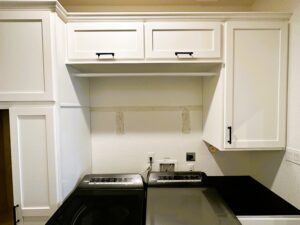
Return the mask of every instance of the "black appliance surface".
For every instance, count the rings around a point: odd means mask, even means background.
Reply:
[[[249,176],[208,176],[206,180],[206,186],[215,188],[224,200],[234,213],[235,215],[242,216],[279,216],[300,215],[300,211],[295,207],[283,199],[251,177]]]
[[[140,175],[134,174],[98,174],[94,175],[92,174],[84,177],[78,186],[55,213],[45,225],[143,225],[145,216],[145,191],[142,178]]]
[[[150,174],[148,181],[146,219],[146,225],[221,225],[239,225],[241,224],[219,195],[215,189],[211,187],[204,187],[205,174],[200,172],[185,172],[157,173],[154,172]]]

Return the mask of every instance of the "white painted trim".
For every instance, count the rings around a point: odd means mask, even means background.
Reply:
[[[268,220],[269,219],[276,219],[274,220],[279,219],[300,219],[300,215],[274,215],[272,216],[237,216],[238,219],[250,219],[248,220],[264,219]]]
[[[64,22],[93,21],[112,21],[116,20],[129,21],[153,21],[157,20],[161,21],[165,19],[170,21],[171,20],[200,20],[209,21],[244,20],[281,20],[288,21],[293,13],[283,12],[67,12],[60,3],[56,0],[43,0],[35,1],[31,0],[27,1],[17,0],[4,0],[0,2],[0,10],[13,10],[24,11],[28,10],[35,11],[35,10],[44,11],[44,10],[57,12],[57,13]]]
[[[162,73],[156,72],[158,73],[75,73],[74,76],[79,77],[130,77],[141,76],[139,77],[146,76],[173,76],[171,77],[178,76],[190,77],[209,76],[215,76],[219,74],[217,73],[212,72],[186,73]]]
[[[294,151],[300,151],[300,148],[291,147],[287,146],[286,149],[287,152],[289,150]]]
[[[184,20],[182,21],[191,20],[217,21],[236,20],[289,20],[292,14],[290,13],[282,13],[248,12],[116,12],[118,13],[110,12],[67,12],[67,22],[92,21],[110,21],[124,19],[128,21],[161,21],[165,19],[170,21],[171,20]]]
[[[56,103],[52,101],[35,101],[31,102],[27,101],[26,102],[18,101],[13,101],[15,102],[10,101],[6,101],[4,102],[0,102],[0,109],[8,109],[8,108],[17,106],[24,107],[28,106],[37,107],[53,105]]]
[[[202,60],[196,59],[188,59],[170,60],[164,59],[163,61],[161,60],[153,60],[148,59],[138,60],[124,60],[120,61],[112,60],[100,61],[96,59],[94,61],[88,60],[68,60],[67,59],[66,64],[70,66],[77,65],[87,65],[92,64],[90,65],[96,64],[94,65],[109,64],[129,64],[127,63],[136,64],[161,64],[172,63],[177,64],[175,63],[188,64],[196,63],[209,64],[215,64],[215,65],[223,63],[223,59],[206,59]]]
[[[190,106],[186,105],[188,106],[108,106],[90,107],[91,112],[92,111],[107,112],[138,112],[157,111],[181,111],[185,110],[192,111],[201,111],[203,110],[203,106],[201,105]]]
[[[60,106],[60,108],[89,108],[89,106],[84,106],[77,103],[61,103]]]
[[[300,222],[300,216],[294,215],[296,216],[283,216],[277,215],[279,216],[237,216],[242,225],[280,225],[282,224],[287,225],[298,225]]]

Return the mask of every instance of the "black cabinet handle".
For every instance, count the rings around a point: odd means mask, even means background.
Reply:
[[[99,59],[101,55],[112,55],[113,58],[115,55],[115,53],[111,52],[106,52],[100,53],[101,52],[95,54],[98,56]]]
[[[19,206],[18,203],[17,205],[13,206],[13,213],[14,225],[18,225],[16,224],[20,222],[20,220],[16,218],[16,208],[20,207]]]
[[[175,52],[175,56],[182,55],[189,55],[191,56],[195,53],[192,52]]]
[[[230,144],[232,144],[232,127],[230,126],[228,127],[227,127],[229,131],[229,140],[227,142]]]

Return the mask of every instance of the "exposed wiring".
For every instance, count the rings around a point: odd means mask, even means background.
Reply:
[[[141,173],[141,174],[144,178],[145,182],[147,182],[149,177],[149,175],[152,171],[153,161],[153,157],[149,157],[149,165],[146,170]]]
[[[149,166],[147,170],[147,182],[150,174],[150,172],[152,172],[153,159],[154,158],[150,156],[149,159]]]

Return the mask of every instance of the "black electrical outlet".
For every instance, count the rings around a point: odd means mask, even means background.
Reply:
[[[195,152],[187,152],[186,155],[186,161],[195,161]]]

